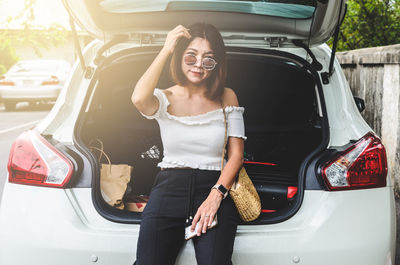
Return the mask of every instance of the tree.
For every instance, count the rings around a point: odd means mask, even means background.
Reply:
[[[34,12],[34,6],[37,0],[24,0],[24,7],[18,15],[14,17],[9,17],[7,20],[8,24],[13,21],[18,21],[22,28],[21,30],[5,30],[0,33],[0,74],[3,74],[10,67],[19,60],[14,47],[17,45],[24,45],[32,48],[38,56],[42,56],[41,49],[48,49],[52,46],[57,46],[62,44],[66,41],[67,31],[63,26],[57,24],[53,24],[49,26],[35,26],[34,23],[35,19]]]
[[[348,0],[347,3],[348,7],[346,16],[341,26],[337,49],[338,51],[345,50],[359,49],[360,48],[381,46],[400,43],[400,0]]]
[[[15,63],[17,62],[19,58],[16,54],[15,48],[12,45],[10,40],[5,37],[1,33],[0,38],[0,75],[4,74],[7,70],[10,67]]]

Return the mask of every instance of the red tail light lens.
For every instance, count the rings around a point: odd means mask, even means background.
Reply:
[[[264,213],[269,213],[276,212],[276,210],[266,209],[262,209],[261,212]]]
[[[329,190],[337,190],[356,189],[380,187],[386,186],[387,166],[387,162],[385,149],[379,138],[372,133],[368,133],[353,145],[325,164],[322,168],[322,175]]]
[[[273,166],[277,166],[277,164],[268,162],[263,162],[247,161],[242,162],[245,164],[263,165]]]
[[[11,149],[8,163],[9,181],[14,183],[62,188],[68,183],[74,170],[72,162],[48,142],[36,131],[29,130],[22,133],[13,143]]]
[[[48,80],[42,82],[42,85],[58,85],[60,82],[57,76],[50,76],[52,77]]]
[[[287,195],[287,199],[290,199],[295,198],[293,197],[297,194],[298,188],[293,186],[289,186],[288,189]]]

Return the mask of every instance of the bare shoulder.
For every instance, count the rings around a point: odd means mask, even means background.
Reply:
[[[163,89],[163,91],[166,95],[170,97],[174,94],[176,94],[176,92],[177,86],[175,85],[170,87],[169,87],[165,89]]]
[[[233,89],[225,87],[224,90],[223,98],[224,106],[239,106],[239,103],[236,94]]]
[[[169,87],[165,89],[163,89],[163,91],[167,98],[171,105],[174,101],[175,102],[176,97],[180,94],[178,93],[179,87],[176,85]]]

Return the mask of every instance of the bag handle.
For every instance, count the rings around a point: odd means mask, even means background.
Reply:
[[[105,154],[104,155],[107,159],[109,163],[110,166],[111,164],[111,162],[109,157],[102,149],[95,147],[89,147],[95,149],[99,151],[100,151],[101,154]],[[100,158],[99,161],[97,162],[100,162]]]
[[[104,153],[104,155],[107,159],[109,163],[109,173],[111,176],[111,161],[108,155],[105,153],[103,149],[100,149],[96,147],[92,146],[90,148],[96,149],[96,150],[100,151],[100,157],[98,162],[100,163],[102,153],[103,155]]]
[[[92,139],[94,138],[92,138],[89,143],[89,148],[90,148],[94,146],[91,146],[91,142],[92,144],[93,140],[97,140],[98,143],[99,141],[101,148],[101,150],[100,155],[98,159],[99,164],[100,163],[102,156],[103,152],[104,153],[103,149],[104,151],[104,146],[102,141],[98,138]]]
[[[224,125],[225,129],[224,140],[224,144],[222,153],[221,166],[221,171],[222,171],[224,164],[224,160],[226,148],[227,142],[227,122],[226,113],[224,107],[222,103],[222,101],[221,100],[222,109],[224,117]]]
[[[105,153],[104,148],[103,142],[100,139],[96,138],[95,139],[96,140],[100,143],[101,148],[93,147],[95,146],[90,146],[92,142],[94,139],[92,139],[90,140],[89,144],[89,148],[98,150],[99,152],[100,150],[100,155],[98,159],[99,164],[100,163],[103,153],[104,155],[107,159],[109,163],[110,167],[111,165],[111,161],[108,155]]]

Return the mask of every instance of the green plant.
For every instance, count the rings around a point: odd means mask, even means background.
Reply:
[[[5,72],[15,63],[19,60],[19,58],[16,53],[15,46],[20,45],[31,47],[37,55],[41,57],[43,49],[48,49],[52,46],[62,45],[66,40],[68,33],[65,28],[57,24],[53,24],[49,26],[40,26],[34,25],[35,18],[33,10],[36,0],[24,0],[24,7],[18,15],[14,17],[7,17],[7,23],[18,21],[22,28],[18,30],[6,30],[0,31],[0,74]]]
[[[19,59],[16,53],[15,49],[11,43],[11,40],[6,37],[2,35],[0,35],[0,75],[5,73],[12,65],[16,63]]]
[[[400,0],[348,0],[347,3],[348,7],[346,16],[341,26],[337,48],[338,51],[358,49],[361,48],[381,46],[400,43]],[[332,39],[327,43],[332,44]]]

